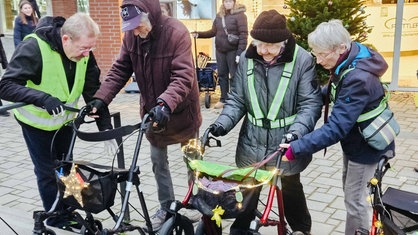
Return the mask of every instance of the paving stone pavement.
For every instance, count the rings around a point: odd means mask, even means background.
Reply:
[[[19,126],[12,116],[0,118],[0,235],[16,234],[5,224],[7,223],[19,234],[30,234],[33,227],[32,211],[42,209],[31,162]],[[342,156],[340,146],[337,144],[328,148],[325,157],[322,150],[315,154],[312,162],[302,174],[302,180],[313,221],[312,234],[317,235],[324,235],[328,234],[343,235],[345,220],[344,202],[341,184],[341,178]],[[384,180],[384,189],[388,186],[413,192],[418,194],[418,173],[414,172],[414,167],[418,166],[418,108],[414,106],[413,93],[392,92],[389,103],[395,115],[401,126],[401,132],[396,141],[396,156],[392,161],[393,171],[389,171]],[[140,150],[138,165],[140,170],[141,189],[144,193],[149,213],[153,214],[158,205],[156,194],[156,189],[149,157],[149,144],[145,137]],[[187,178],[185,165],[179,145],[171,145],[169,149],[169,160],[177,200],[181,200],[187,192]],[[139,94],[128,94],[122,91],[111,104],[110,108],[112,112],[120,112],[122,119],[122,125],[136,124],[140,121],[138,111]],[[219,138],[224,146],[220,148],[209,148],[206,152],[206,160],[230,165],[234,165],[234,153],[239,129],[239,125],[226,136]],[[111,165],[112,157],[103,153],[103,143],[94,143],[77,140],[74,155],[74,159],[93,161],[100,164]],[[201,107],[203,118],[201,133],[215,120],[220,111],[211,108],[206,109],[204,105],[204,94],[201,93]],[[124,141],[125,164],[129,166],[136,143],[136,134]],[[114,224],[107,212],[101,212],[94,217],[101,220],[106,228],[112,228]],[[139,201],[133,191],[130,201],[133,207],[140,209]],[[140,224],[144,221],[131,209],[131,219]],[[274,234],[274,230],[262,228],[261,233],[266,234]],[[212,96],[212,107],[218,98],[219,94],[215,92]],[[84,127],[86,131],[95,130],[95,124]],[[226,220],[223,224],[226,232],[231,222]],[[115,208],[119,208],[120,198],[115,199]],[[59,230],[57,234],[70,234]],[[323,125],[320,119],[318,126]],[[127,234],[138,234],[133,232]]]

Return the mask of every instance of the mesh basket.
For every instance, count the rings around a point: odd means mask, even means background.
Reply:
[[[214,88],[216,87],[214,75],[214,70],[211,68],[198,68],[196,69],[198,82],[200,88]]]
[[[58,188],[61,195],[64,195],[62,199],[64,204],[92,213],[98,213],[112,206],[113,205],[117,187],[117,176],[110,170],[103,171],[84,164],[74,164],[70,162],[66,162],[57,169],[58,175]],[[74,195],[69,195],[65,196],[66,186],[63,180],[62,176],[67,177],[76,177],[79,183],[85,185],[81,190],[82,205],[80,203]],[[75,170],[75,175],[71,173],[73,167]]]
[[[192,205],[202,213],[208,216],[212,216],[214,208],[221,207],[224,211],[222,219],[235,218],[241,213],[252,208],[252,200],[258,199],[261,187],[266,184],[270,183],[273,176],[274,172],[259,169],[247,175],[254,167],[240,168],[236,168],[229,166],[222,165],[201,160],[193,160],[189,162],[189,167],[193,170],[195,174],[191,200]]]

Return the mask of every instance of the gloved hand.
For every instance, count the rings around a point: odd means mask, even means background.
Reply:
[[[224,128],[221,124],[218,123],[214,123],[209,126],[210,132],[213,136],[217,137],[226,135],[226,132]]]
[[[112,140],[107,140],[103,142],[104,144],[104,151],[107,155],[112,156],[113,156],[118,153],[119,150],[118,145],[115,139],[110,139]]]
[[[44,108],[49,114],[54,116],[55,117],[60,115],[63,116],[65,112],[64,105],[58,98],[51,96],[49,96],[49,97],[45,99],[43,106]]]
[[[195,30],[194,32],[191,32],[192,37],[194,38],[198,38],[199,35],[198,34]]]
[[[167,123],[170,119],[171,110],[170,109],[163,101],[159,101],[157,105],[155,107],[150,110],[149,114],[153,122],[152,126],[155,132],[156,131],[162,131],[164,130]]]
[[[94,98],[96,99],[94,99],[87,103],[87,106],[90,106],[91,112],[91,113],[95,113],[99,110],[103,108],[106,104],[100,99]]]
[[[240,58],[240,56],[236,56],[235,61],[238,65]]]
[[[286,158],[282,158],[282,160],[285,160],[292,161],[296,158],[295,157],[292,150],[291,146],[289,144],[289,146],[286,151],[284,155],[285,155]]]

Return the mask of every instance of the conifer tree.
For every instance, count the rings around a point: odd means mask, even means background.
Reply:
[[[309,49],[307,41],[308,34],[314,30],[320,23],[328,21],[332,19],[340,19],[352,37],[354,41],[361,42],[365,41],[372,28],[366,24],[367,15],[364,9],[365,7],[365,0],[285,0],[284,8],[287,8],[291,11],[287,17],[287,24],[290,30],[294,33],[297,43],[305,49]],[[328,72],[323,70],[321,66],[317,66],[318,74],[320,80],[323,84],[327,80]]]

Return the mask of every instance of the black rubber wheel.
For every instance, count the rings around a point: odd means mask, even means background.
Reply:
[[[207,92],[205,95],[205,106],[206,108],[210,108],[211,98],[210,93]]]
[[[194,228],[192,222],[187,218],[181,215],[177,215],[170,218],[165,222],[164,223],[158,232],[159,235],[194,235]]]
[[[96,231],[97,232],[99,232],[103,230],[103,226],[101,222],[102,221],[96,220],[94,220],[94,225],[92,227],[94,226]],[[85,235],[91,235],[98,234],[94,232],[95,233],[90,232],[85,226],[82,226],[81,231],[80,229],[80,234]]]
[[[52,230],[48,228],[47,227],[45,235],[56,235],[55,231]]]
[[[44,229],[41,230],[43,231],[35,231],[34,230],[33,235],[56,235],[55,231],[52,231],[54,230],[48,228],[44,228]]]

